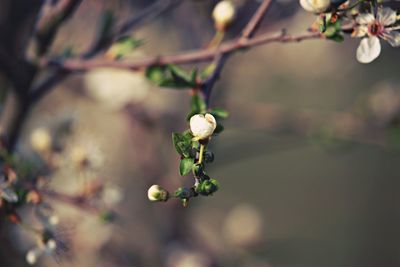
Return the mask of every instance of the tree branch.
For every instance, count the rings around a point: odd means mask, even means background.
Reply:
[[[76,9],[80,4],[83,0],[60,0],[55,4],[49,3],[45,5],[42,10],[42,15],[38,21],[36,26],[36,30],[37,48],[38,55],[44,55],[47,51],[55,36],[60,25],[73,14]]]
[[[251,38],[252,36],[255,32],[258,26],[261,22],[265,14],[268,10],[272,1],[273,0],[264,0],[253,16],[248,23],[242,32],[242,38],[247,39]]]
[[[281,32],[273,34],[267,33],[248,40],[237,39],[223,44],[218,48],[208,49],[201,49],[172,55],[160,56],[154,56],[141,59],[132,62],[122,61],[96,60],[68,59],[62,62],[44,58],[39,63],[42,68],[51,68],[60,69],[68,71],[80,72],[88,70],[93,68],[106,67],[118,68],[134,70],[141,70],[150,66],[163,66],[169,64],[189,64],[210,61],[214,59],[217,54],[222,54],[231,53],[236,51],[267,44],[280,42],[281,43],[299,42],[304,40],[315,39],[324,39],[325,37],[320,33],[310,32],[292,36]]]

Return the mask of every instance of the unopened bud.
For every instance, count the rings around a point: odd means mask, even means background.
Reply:
[[[215,119],[213,115],[212,115],[208,113],[204,115],[200,114],[197,114],[191,117],[190,120],[190,128],[193,135],[195,139],[200,140],[208,139],[213,133],[217,125],[216,119]]]
[[[152,185],[148,190],[148,198],[149,200],[154,202],[159,201],[167,201],[169,197],[169,194],[167,190],[158,185]]]
[[[330,7],[331,3],[331,1],[329,0],[300,0],[300,4],[303,8],[304,9],[309,12],[318,13],[324,12]]]
[[[31,145],[34,150],[38,152],[44,152],[50,150],[52,142],[52,138],[50,134],[47,129],[43,128],[36,128],[32,133],[30,137],[30,139]]]
[[[215,6],[213,11],[212,16],[214,20],[216,29],[221,31],[225,29],[233,20],[235,16],[235,8],[232,2],[224,0],[220,2]]]

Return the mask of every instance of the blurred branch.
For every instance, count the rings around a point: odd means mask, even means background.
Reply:
[[[69,195],[59,192],[53,190],[37,189],[38,192],[42,195],[48,197],[52,199],[69,205],[74,206],[81,210],[96,214],[98,214],[102,212],[102,210],[95,206],[90,204],[87,199],[86,197],[78,195],[78,196]]]
[[[129,18],[124,22],[109,36],[97,36],[93,43],[80,57],[81,60],[86,60],[95,56],[106,47],[129,31],[145,23],[178,5],[183,2],[181,0],[159,0],[136,15]],[[48,77],[48,78],[31,90],[31,98],[33,102],[37,102],[39,100],[57,84],[66,78],[70,74],[70,70],[62,69],[57,69],[55,73]]]
[[[242,33],[242,38],[245,39],[251,38],[252,36],[255,32],[258,26],[261,22],[265,14],[268,10],[272,1],[273,0],[264,0],[253,16],[248,23],[244,29]]]
[[[57,3],[53,4],[52,1],[48,1],[48,3],[43,6],[42,11],[42,15],[38,21],[36,27],[37,51],[39,56],[43,55],[46,53],[54,38],[60,25],[71,16],[83,0],[59,0]]]
[[[220,77],[224,66],[231,52],[224,53],[220,52],[215,55],[216,61],[216,65],[215,70],[211,74],[206,80],[202,82],[201,87],[203,93],[205,97],[205,101],[207,106],[209,106],[212,90],[215,84]],[[262,20],[265,14],[268,10],[273,0],[264,0],[253,16],[248,23],[242,32],[241,37],[238,38],[239,42],[248,41],[256,31],[258,26]]]
[[[138,14],[128,19],[120,25],[116,31],[115,30],[114,38],[117,39],[131,31],[135,28],[161,15],[165,12],[177,6],[183,2],[183,0],[158,0],[153,4],[143,10]]]
[[[288,35],[282,32],[272,34],[266,33],[248,40],[238,39],[224,43],[219,48],[207,49],[201,49],[172,55],[160,56],[156,56],[140,59],[136,61],[129,62],[102,60],[92,60],[68,59],[62,62],[50,59],[43,58],[39,63],[42,68],[52,68],[78,72],[85,71],[93,68],[104,67],[108,67],[135,70],[140,70],[152,66],[163,66],[169,64],[187,64],[211,61],[215,58],[216,55],[230,53],[248,48],[274,43],[285,43],[298,42],[311,39],[324,39],[325,37],[320,33],[309,32],[307,33],[296,35]]]

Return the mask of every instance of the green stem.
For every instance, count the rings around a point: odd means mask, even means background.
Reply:
[[[204,144],[200,144],[200,150],[199,154],[200,153],[199,157],[198,164],[201,164],[203,160],[203,157],[205,146]]]

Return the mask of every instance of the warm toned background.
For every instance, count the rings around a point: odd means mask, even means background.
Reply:
[[[215,89],[211,105],[228,108],[231,115],[225,126],[226,132],[211,141],[216,159],[210,170],[211,175],[220,180],[221,188],[213,197],[195,199],[185,210],[175,200],[164,204],[150,203],[146,197],[147,187],[156,182],[172,190],[186,181],[178,175],[178,160],[170,141],[170,132],[185,130],[185,115],[188,111],[190,96],[185,92],[157,88],[146,81],[141,73],[95,72],[70,78],[45,98],[32,113],[24,131],[24,140],[19,145],[19,150],[31,156],[28,140],[31,130],[39,126],[51,129],[64,120],[73,120],[73,131],[68,144],[81,144],[91,150],[97,161],[96,174],[120,188],[125,198],[115,207],[119,215],[114,224],[103,224],[93,215],[53,202],[72,242],[70,259],[62,259],[61,266],[90,267],[160,266],[179,267],[237,266],[256,267],[395,267],[400,265],[400,219],[399,138],[396,121],[400,96],[399,51],[384,44],[381,57],[370,65],[356,63],[355,54],[358,40],[348,38],[343,44],[325,41],[307,41],[297,44],[275,44],[257,48],[230,58]],[[168,53],[201,47],[212,37],[213,29],[210,13],[215,1],[186,0],[183,4],[136,31],[134,37],[145,39],[145,45],[131,57]],[[72,45],[77,51],[84,49],[94,32],[99,11],[106,7],[114,9],[122,18],[143,8],[152,1],[114,1],[86,0],[72,19],[62,29],[51,52],[55,54]],[[261,30],[275,30],[286,28],[293,33],[305,31],[315,17],[299,9],[297,1],[278,1],[269,12]],[[31,245],[22,232],[11,226],[1,228],[0,267],[24,266],[24,254]],[[257,1],[238,1],[240,12],[227,37],[235,36],[256,8]],[[75,180],[72,173],[67,169],[55,173],[52,187],[74,193]],[[97,85],[116,88],[113,97],[97,98],[91,93]],[[58,266],[54,259],[44,258],[37,266]],[[377,129],[375,134],[369,129]]]

